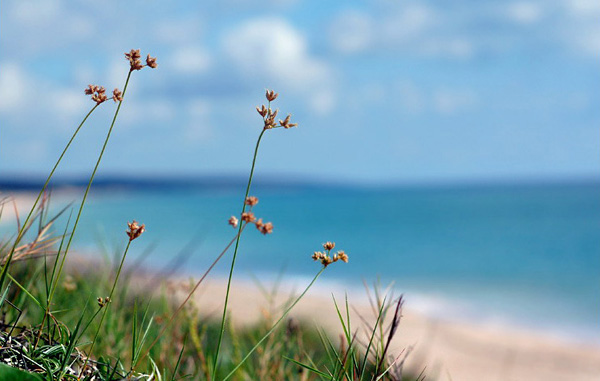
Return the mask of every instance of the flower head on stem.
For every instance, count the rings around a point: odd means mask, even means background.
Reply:
[[[132,223],[127,222],[128,228],[129,229],[125,231],[128,236],[130,241],[132,241],[137,238],[142,234],[145,232],[145,225],[143,224],[140,226],[134,219]]]
[[[328,241],[322,245],[326,252],[317,251],[312,254],[311,258],[315,261],[320,261],[323,266],[326,267],[332,263],[336,262],[339,260],[343,262],[348,263],[349,256],[342,250],[339,250],[336,254],[331,255],[331,250],[335,247],[335,243]]]

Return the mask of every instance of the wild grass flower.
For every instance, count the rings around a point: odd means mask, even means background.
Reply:
[[[147,59],[146,57],[146,62],[147,66],[154,69],[155,68],[158,66],[156,62],[156,57],[151,57],[148,53]]]
[[[113,99],[115,103],[123,100],[122,92],[117,88],[116,87],[113,91],[113,95],[112,99]]]
[[[235,216],[231,216],[228,221],[229,225],[230,225],[234,228],[236,228],[237,227],[239,222],[237,218]]]
[[[126,231],[127,236],[128,236],[130,241],[132,241],[137,238],[142,234],[145,232],[145,224],[139,225],[138,224],[134,219],[132,223],[127,222],[128,228]]]
[[[258,198],[253,196],[249,196],[251,197],[247,197],[245,202],[248,206],[252,207],[258,204]]]
[[[339,250],[336,254],[331,255],[331,250],[335,247],[335,243],[328,241],[322,245],[327,252],[315,251],[311,257],[315,261],[320,261],[324,268],[331,264],[340,260],[346,263],[348,263],[349,256],[342,250]]]
[[[270,102],[274,101],[278,96],[279,94],[274,92],[273,90],[266,90],[266,99]]]
[[[245,214],[250,212],[246,212],[247,205],[246,200],[248,199],[254,172],[257,156],[261,141],[266,131],[273,129],[278,127],[275,119],[279,110],[272,111],[271,104],[278,97],[278,93],[273,90],[266,90],[265,96],[269,105],[262,105],[256,109],[263,119],[263,128],[257,140],[255,148],[241,213],[242,220],[248,223],[252,216],[252,221],[254,221],[254,214]],[[240,224],[230,267],[224,304],[216,351],[213,361],[211,379],[215,379],[219,361],[219,355],[222,341],[225,330],[225,326],[232,279],[236,261],[241,235],[241,230],[245,224]],[[259,230],[264,234],[269,234],[273,231],[273,227],[272,223],[268,223],[261,226]]]
[[[87,95],[91,95],[91,99],[98,105],[102,103],[107,100],[106,91],[104,87],[96,85],[91,85],[91,84],[83,91]]]
[[[241,216],[241,220],[245,222],[250,223],[254,222],[256,219],[254,213],[250,212],[243,212]]]
[[[335,248],[335,243],[333,242],[327,242],[323,244],[323,248],[328,251],[333,250],[331,249]]]

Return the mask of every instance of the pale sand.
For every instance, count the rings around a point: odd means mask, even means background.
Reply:
[[[435,320],[405,309],[392,349],[397,354],[404,348],[415,346],[406,363],[406,369],[418,373],[426,366],[427,379],[463,381],[497,381],[527,380],[531,381],[586,380],[600,380],[600,347],[585,346],[546,337],[542,335],[505,328],[493,328],[464,323],[453,323]],[[299,302],[290,315],[305,324],[313,324],[323,327],[335,338],[342,332],[332,299],[330,290],[320,291],[318,282],[308,295]],[[268,302],[255,284],[249,281],[236,281],[233,285],[230,301],[230,314],[236,324],[249,324],[258,319],[268,308]],[[199,289],[194,298],[194,303],[203,313],[217,317],[221,312],[226,284],[224,280],[208,280]],[[375,321],[372,311],[364,297],[357,297],[359,303],[352,303],[353,297],[349,297],[349,304],[372,323]],[[351,320],[354,327],[360,326],[360,317],[352,310]],[[334,292],[339,304],[343,304],[344,294],[343,290]],[[285,295],[278,295],[275,305],[285,301],[290,292]],[[404,297],[410,299],[410,294]]]

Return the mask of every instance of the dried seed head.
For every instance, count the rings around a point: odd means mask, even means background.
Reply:
[[[347,254],[342,250],[341,250],[337,252],[336,255],[338,259],[346,263],[348,263],[348,259],[349,259]]]
[[[106,304],[106,303],[102,297],[98,297],[97,300],[98,304],[100,308],[104,307]]]
[[[272,90],[266,90],[266,98],[269,102],[273,101],[278,97],[278,93],[276,93]]]
[[[135,50],[133,48],[130,52],[126,53],[125,52],[125,57],[129,60],[130,64],[130,69],[131,71],[136,70],[140,70],[142,69],[144,65],[142,64],[140,60],[141,56],[140,51],[139,49]]]
[[[334,262],[330,256],[326,255],[325,254],[323,258],[321,258],[321,263],[322,263],[324,267],[326,267],[330,264]]]
[[[116,88],[113,91],[113,98],[114,102],[122,101],[123,99],[122,92]]]
[[[277,109],[274,114],[265,119],[264,124],[264,129],[271,129],[276,127],[277,125],[275,119],[275,115],[276,117]]]
[[[148,53],[147,59],[146,57],[146,62],[147,66],[148,66],[154,69],[155,68],[157,67],[156,58],[157,57],[151,57]]]
[[[128,229],[125,233],[129,236],[129,240],[132,241],[137,238],[143,233],[145,232],[145,225],[143,224],[140,226],[134,219],[133,222],[129,223],[130,222],[127,223],[128,227]]]
[[[273,229],[273,225],[271,222],[267,222],[267,223],[261,225],[261,226],[259,229],[261,233],[265,235],[270,234],[272,233]]]
[[[137,50],[131,49],[130,52],[126,52],[125,55],[126,58],[130,61],[137,60],[141,58],[140,50],[138,48]]]
[[[313,255],[312,254],[312,259],[316,261],[322,259],[325,255],[326,254],[319,251],[315,251]]]
[[[241,217],[242,220],[249,223],[252,222],[253,222],[257,219],[256,218],[252,212],[244,212]]]
[[[130,70],[141,70],[144,66],[141,62],[140,60],[136,60],[131,63],[131,67]]]
[[[263,118],[266,117],[266,116],[268,112],[267,107],[266,109],[265,105],[262,105],[262,106],[260,109],[257,105],[256,109],[257,111]]]
[[[97,85],[88,85],[88,87],[83,91],[87,95],[91,95],[91,99],[98,104],[99,104],[107,100],[106,92],[105,88]]]
[[[326,267],[332,263],[340,260],[347,263],[348,261],[348,255],[342,250],[340,250],[332,256],[329,255],[331,250],[335,247],[335,243],[331,242],[327,242],[323,244],[324,249],[328,251],[326,252],[317,251],[311,256],[314,261],[320,261],[323,266]]]
[[[297,123],[290,123],[291,114],[288,114],[286,118],[282,121],[283,120],[279,120],[279,124],[280,126],[285,128],[288,129],[292,127],[296,127],[297,125]]]
[[[230,225],[235,228],[238,226],[238,220],[235,216],[231,216],[228,221],[229,225]]]
[[[257,203],[258,205],[258,198],[253,196],[250,196],[246,198],[245,203],[246,205],[251,206],[251,207],[256,205]]]

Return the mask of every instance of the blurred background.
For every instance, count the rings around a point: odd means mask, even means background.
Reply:
[[[247,1],[43,1],[18,0],[0,4],[0,184],[3,191],[37,190],[77,125],[93,104],[82,92],[88,84],[122,88],[129,67],[122,53],[132,48],[157,57],[158,69],[135,72],[93,193],[75,242],[80,253],[92,253],[124,244],[125,222],[134,218],[147,224],[146,244],[155,248],[144,264],[160,268],[191,240],[196,250],[188,260],[187,273],[199,274],[234,233],[225,221],[238,212],[255,142],[263,124],[254,107],[264,103],[264,89],[275,89],[280,95],[274,105],[300,125],[297,129],[269,131],[263,140],[257,166],[255,195],[261,198],[255,214],[275,223],[274,234],[266,237],[250,230],[242,245],[239,275],[273,276],[282,270],[295,280],[312,275],[318,266],[308,259],[323,241],[335,240],[352,258],[348,267],[332,269],[327,278],[352,290],[379,277],[406,293],[407,306],[438,316],[528,327],[574,340],[599,342],[600,292],[600,186],[599,105],[600,2],[592,0],[565,1],[275,1],[258,3]],[[85,185],[116,106],[106,103],[92,116],[60,168],[55,187]],[[82,196],[71,188],[55,196],[57,207]],[[15,223],[3,220],[0,229],[11,233]],[[216,272],[224,274],[226,262]]]

